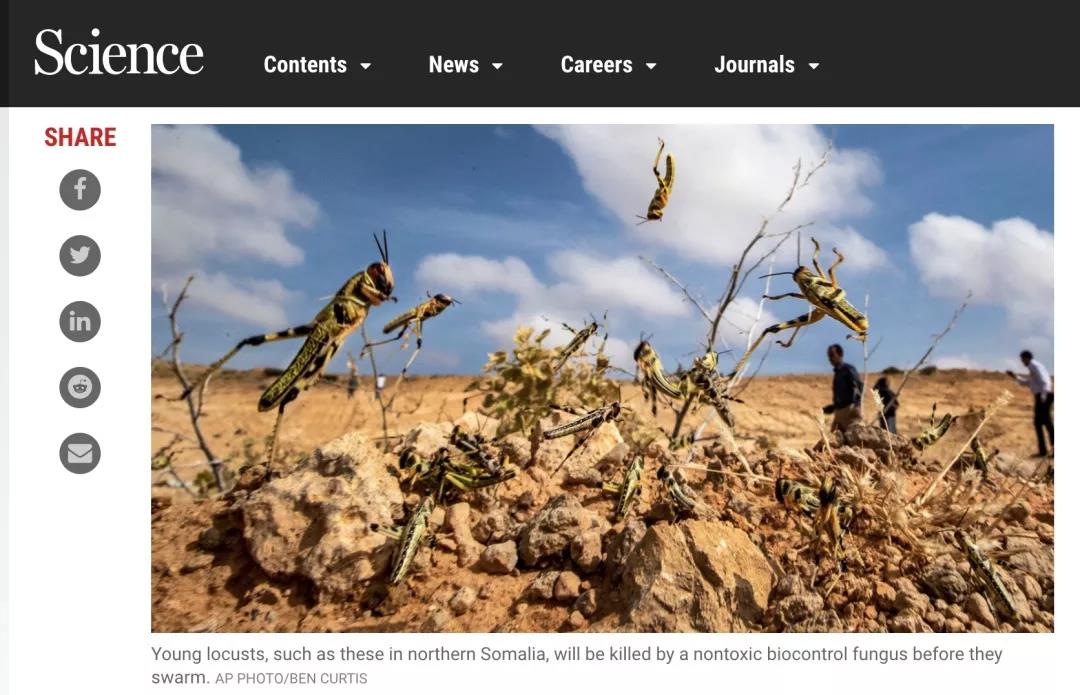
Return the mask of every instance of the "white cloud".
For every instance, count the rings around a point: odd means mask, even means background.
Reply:
[[[910,251],[920,277],[934,296],[958,302],[971,290],[973,303],[1002,307],[1011,326],[1017,329],[1050,335],[1053,316],[1053,235],[1026,220],[1018,218],[997,221],[989,228],[963,217],[930,213],[909,228]]]
[[[941,369],[969,369],[973,370],[985,367],[976,359],[965,352],[960,354],[948,354],[929,359],[931,363]]]
[[[539,131],[559,143],[575,163],[587,190],[625,224],[636,239],[673,249],[686,258],[726,266],[735,260],[764,217],[776,208],[791,184],[793,163],[801,159],[805,173],[827,148],[827,138],[813,126],[618,126],[540,126]],[[881,171],[872,156],[860,150],[833,149],[827,165],[815,173],[809,185],[799,189],[784,213],[774,218],[772,229],[781,232],[802,223],[815,222],[819,226],[811,229],[822,241],[843,246],[851,270],[865,270],[885,264],[885,253],[851,227],[834,227],[839,220],[864,213],[872,207],[866,190],[880,181]],[[664,220],[636,226],[635,215],[643,214],[656,187],[650,168],[656,153],[656,137],[663,137],[676,160],[676,180]]]
[[[556,279],[548,285],[540,281],[524,261],[513,256],[501,260],[454,254],[439,254],[425,257],[418,266],[417,278],[421,283],[443,291],[476,294],[487,292],[507,293],[515,297],[515,306],[510,315],[487,321],[482,326],[485,333],[502,343],[509,340],[518,326],[529,326],[539,329],[551,328],[554,334],[563,330],[560,324],[580,325],[588,317],[608,310],[613,333],[620,325],[621,318],[642,316],[658,318],[685,316],[690,312],[683,296],[637,258],[628,256],[606,258],[576,251],[561,251],[548,258],[549,269]],[[608,340],[607,351],[617,366],[627,367],[632,363],[630,342],[613,334]]]
[[[268,327],[285,324],[284,304],[296,295],[279,282],[230,276],[212,269],[220,261],[251,260],[286,267],[302,263],[303,251],[288,238],[287,230],[311,227],[320,212],[314,200],[294,188],[288,171],[276,166],[250,167],[242,161],[240,148],[210,126],[178,126],[155,126],[152,131],[152,270],[154,288],[178,286],[189,273],[198,275],[190,290],[191,303],[251,324]]]

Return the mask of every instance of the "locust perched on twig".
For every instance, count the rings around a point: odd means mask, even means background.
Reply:
[[[416,338],[418,350],[422,345],[422,326],[424,322],[440,314],[452,304],[461,303],[446,294],[438,293],[417,305],[400,314],[387,323],[382,330],[383,334],[389,334],[394,331],[400,329],[394,340],[401,339],[411,328]]]
[[[995,450],[989,454],[982,445],[977,436],[972,439],[970,447],[972,452],[971,465],[980,472],[985,479],[989,474],[989,470],[992,460],[997,457],[999,450]]]
[[[839,286],[835,273],[836,268],[843,262],[844,257],[836,248],[832,249],[837,258],[827,271],[823,271],[819,263],[820,246],[816,239],[811,238],[814,247],[813,262],[814,271],[800,264],[791,274],[800,291],[774,295],[764,295],[765,299],[774,300],[789,298],[805,299],[812,306],[811,311],[795,318],[766,328],[740,360],[732,374],[738,374],[766,336],[791,328],[795,329],[787,341],[777,341],[779,345],[786,348],[791,346],[801,328],[830,317],[855,332],[847,337],[865,341],[869,327],[868,319],[847,300],[845,291]]]
[[[586,435],[579,440],[575,444],[553,472],[557,472],[592,436],[604,422],[614,421],[620,414],[623,408],[618,400],[585,413],[554,405],[550,407],[578,416],[574,420],[547,430],[542,433],[543,438],[549,440],[559,438],[587,430]]]
[[[423,499],[414,511],[404,526],[399,529],[387,530],[382,531],[387,535],[398,540],[392,562],[389,580],[391,584],[398,584],[404,579],[420,547],[429,536],[428,531],[428,522],[435,508],[435,500],[429,496]]]
[[[595,335],[599,328],[599,324],[595,319],[584,326],[580,331],[567,324],[562,324],[566,329],[574,334],[570,341],[560,350],[553,368],[553,373],[557,372],[564,366],[568,359],[581,349],[592,336]]]
[[[935,422],[936,408],[936,402],[932,407],[932,411],[929,421],[929,425],[918,435],[912,438],[912,444],[915,449],[921,451],[935,444],[949,429],[954,419],[951,414],[946,414],[939,420]]]
[[[972,539],[961,530],[957,529],[954,534],[954,538],[966,557],[972,574],[975,578],[981,589],[995,609],[1010,619],[1016,617],[1017,609],[1012,596],[1005,586],[993,563]]]
[[[617,500],[614,517],[617,521],[622,519],[629,513],[634,501],[641,492],[641,481],[645,465],[644,456],[638,455],[632,459],[627,468],[620,483],[604,483],[602,487],[603,491],[617,496]]]
[[[184,398],[192,391],[199,388],[230,359],[245,346],[256,346],[280,340],[304,337],[305,341],[299,351],[285,370],[264,392],[258,401],[258,411],[263,412],[276,407],[279,411],[272,432],[267,464],[269,469],[273,463],[278,434],[285,407],[301,393],[320,379],[326,367],[348,336],[364,322],[371,307],[393,299],[394,279],[389,261],[387,239],[385,229],[381,241],[375,237],[381,260],[371,264],[363,271],[350,277],[328,303],[311,322],[275,333],[254,335],[242,340],[220,359],[212,364],[197,382],[193,383],[180,397]]]
[[[675,161],[673,156],[669,153],[666,158],[666,168],[664,176],[661,176],[659,168],[660,161],[665,145],[663,139],[658,139],[660,146],[654,163],[653,172],[657,181],[658,187],[648,207],[646,216],[636,216],[642,220],[639,224],[649,221],[661,220],[672,190],[675,176]]]
[[[643,339],[634,351],[634,357],[637,368],[641,374],[642,382],[645,398],[652,401],[652,412],[656,416],[657,408],[657,395],[658,391],[672,398],[682,398],[682,393],[677,386],[671,383],[664,371],[660,357],[648,341]]]
[[[724,422],[730,427],[734,427],[734,417],[729,406],[730,401],[741,402],[734,398],[729,396],[720,376],[716,371],[719,356],[713,351],[708,351],[702,356],[695,358],[691,369],[683,373],[678,383],[678,387],[684,399],[699,397],[705,402],[713,406]]]

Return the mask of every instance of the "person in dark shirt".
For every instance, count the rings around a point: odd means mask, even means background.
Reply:
[[[827,356],[834,369],[832,403],[823,408],[824,413],[833,415],[832,430],[837,431],[845,431],[853,424],[861,420],[861,403],[863,383],[855,367],[843,361],[843,348],[836,343],[827,348]]]
[[[887,377],[882,376],[874,383],[874,389],[880,398],[884,409],[878,419],[878,425],[892,433],[897,433],[896,422],[896,414],[899,403],[895,394],[890,387]]]

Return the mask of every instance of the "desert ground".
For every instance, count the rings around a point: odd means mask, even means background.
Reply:
[[[280,433],[280,462],[269,476],[261,466],[275,413],[257,413],[255,404],[274,373],[261,370],[222,373],[212,380],[200,421],[213,455],[225,462],[227,492],[210,485],[205,456],[194,443],[186,403],[171,399],[181,390],[165,365],[155,365],[152,386],[152,624],[155,631],[803,631],[1053,631],[1053,461],[1033,458],[1031,394],[1002,374],[955,369],[912,375],[900,398],[899,438],[831,442],[817,449],[819,409],[830,399],[829,374],[757,376],[733,407],[735,439],[702,440],[693,460],[713,471],[687,467],[680,474],[700,506],[689,518],[671,514],[664,504],[653,462],[669,455],[650,447],[641,497],[624,520],[612,518],[613,499],[601,494],[600,483],[619,479],[626,445],[617,425],[605,425],[572,462],[556,472],[571,440],[546,441],[540,449],[518,434],[498,444],[517,468],[516,477],[494,488],[471,492],[435,511],[433,545],[421,549],[405,582],[389,587],[384,579],[394,542],[369,528],[373,519],[401,523],[418,496],[397,487],[397,452],[404,441],[435,448],[455,421],[491,437],[491,422],[476,413],[479,400],[464,401],[468,376],[412,376],[401,385],[386,424],[391,452],[381,453],[384,424],[368,378],[350,399],[341,375],[305,392],[287,411]],[[782,474],[811,483],[827,466],[836,466],[841,492],[865,501],[846,535],[845,561],[823,556],[807,520],[782,508],[773,495],[772,480]],[[966,557],[949,539],[953,526],[967,527],[994,561],[1015,604],[1015,615],[1004,615],[975,580]],[[911,505],[966,446],[985,409],[1007,391],[1013,398],[983,423],[978,437],[987,451],[1000,450],[984,480],[958,463],[935,485],[933,503]],[[910,451],[909,439],[923,429],[935,403],[938,412],[962,416],[940,441],[923,452]],[[625,405],[648,417],[639,387],[628,381],[621,386]],[[382,510],[362,507],[387,486]],[[674,415],[661,407],[658,425],[668,428]]]

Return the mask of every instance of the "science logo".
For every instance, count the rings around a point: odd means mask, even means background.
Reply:
[[[190,43],[182,46],[172,43],[165,43],[158,46],[148,43],[112,43],[102,44],[98,42],[64,44],[63,29],[43,29],[37,33],[35,44],[41,56],[34,61],[34,75],[56,75],[63,72],[73,75],[173,75],[179,73],[197,76],[204,68],[203,61],[204,53],[200,44]],[[90,32],[91,38],[96,39],[102,34],[99,28],[93,28]]]

